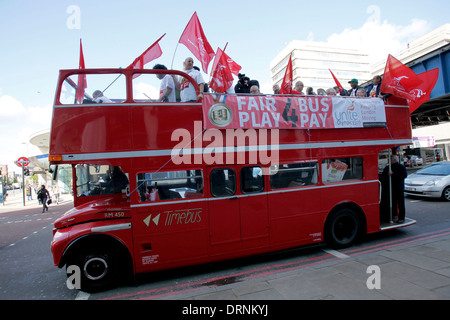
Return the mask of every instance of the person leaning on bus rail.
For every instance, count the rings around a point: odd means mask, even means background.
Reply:
[[[306,90],[306,95],[316,95],[316,93],[314,92],[312,87],[308,87]]]
[[[359,88],[357,91],[356,96],[359,97],[366,97],[366,92],[364,88]]]
[[[407,176],[407,171],[405,166],[399,163],[399,159],[398,155],[391,155],[391,167],[389,171],[389,165],[384,168],[382,176],[385,181],[389,175],[391,177],[392,195],[392,199],[393,217],[397,216],[398,218],[397,223],[403,223],[405,218],[405,211],[404,188],[404,181]]]
[[[251,86],[250,90],[250,94],[260,94],[260,91],[258,86],[256,85],[252,85],[254,86]]]
[[[358,80],[356,79],[352,79],[348,82],[351,86],[351,89],[347,91],[348,95],[349,96],[356,96],[356,95],[358,88]]]
[[[185,78],[180,76],[180,80],[175,76],[173,77],[176,88],[180,90],[180,94],[181,102],[194,102],[199,99],[203,99],[204,85],[205,82],[201,73],[193,68],[194,64],[193,58],[189,57],[184,60],[183,64],[185,72],[196,81],[199,87],[199,92],[197,96],[194,86],[189,80]]]
[[[280,88],[278,84],[274,84],[276,85],[273,85],[272,89],[273,89],[274,94],[279,94],[280,90]]]
[[[156,76],[160,81],[161,79],[160,92],[160,96],[158,100],[156,101],[165,102],[176,102],[175,90],[175,86],[174,82],[173,77],[167,74],[156,74]],[[153,69],[160,70],[167,70],[167,67],[161,64],[156,64],[153,68]]]
[[[380,91],[382,79],[381,76],[377,75],[375,76],[374,76],[372,80],[372,84],[371,84],[367,87],[366,94],[367,97],[371,97],[376,98],[376,97],[386,100],[392,94],[385,94]]]
[[[304,95],[303,91],[304,85],[302,81],[297,81],[294,86],[294,90],[298,92],[298,94]]]
[[[93,97],[95,102],[98,103],[112,103],[112,101],[105,96],[103,95],[102,91],[98,90],[97,90],[93,92]]]
[[[329,96],[336,96],[336,92],[334,88],[330,88],[326,90],[326,95]]]
[[[322,88],[319,88],[317,91],[317,95],[324,96],[326,95],[326,91]]]

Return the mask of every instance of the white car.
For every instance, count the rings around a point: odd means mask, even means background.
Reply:
[[[438,162],[424,168],[409,176],[405,180],[405,194],[415,196],[419,196],[437,198],[442,198],[443,200],[450,201],[450,161],[445,161],[443,162]]]
[[[414,166],[423,165],[423,159],[418,157],[419,156],[412,155],[414,156],[407,157],[403,159],[404,161],[404,165],[407,166],[412,166],[412,163]]]

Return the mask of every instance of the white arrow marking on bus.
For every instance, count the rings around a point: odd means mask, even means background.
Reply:
[[[156,226],[158,226],[160,215],[159,213],[154,219],[151,220],[154,222]]]
[[[148,228],[152,214],[151,213],[148,217],[143,220],[143,221],[146,225]]]
[[[151,220],[152,214],[150,214],[150,215],[143,220],[143,222],[147,225],[145,226],[149,227],[150,221],[150,220],[154,222],[156,226],[158,226],[160,215],[161,214],[159,214],[152,219]]]

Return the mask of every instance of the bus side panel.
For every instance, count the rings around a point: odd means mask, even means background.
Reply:
[[[325,212],[330,213],[337,205],[348,203],[353,203],[359,206],[363,211],[367,224],[367,231],[372,232],[378,230],[380,225],[379,218],[379,204],[378,206],[379,185],[377,181],[363,182],[365,181],[353,181],[355,182],[350,182],[331,185],[322,189],[322,207]]]
[[[192,264],[197,260],[199,261],[207,256],[207,252],[209,240],[207,207],[203,201],[195,202],[184,202],[171,204],[167,201],[156,205],[136,207],[133,216],[134,247],[136,268],[137,273]]]
[[[363,207],[364,212],[366,217],[367,227],[367,233],[372,233],[376,232],[380,230],[380,206],[379,204],[380,186],[379,182],[375,181],[375,182],[367,184],[365,188],[366,188],[367,205]]]
[[[273,192],[268,195],[270,227],[270,239],[271,245],[276,245],[281,243],[296,242],[300,244],[304,244],[322,240],[322,222],[320,218],[320,207],[318,204],[322,202],[320,189],[313,188],[309,189],[286,189],[286,191]]]

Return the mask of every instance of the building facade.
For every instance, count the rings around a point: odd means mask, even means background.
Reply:
[[[319,88],[326,89],[336,86],[331,74],[330,69],[345,88],[350,88],[348,81],[354,78],[358,79],[360,83],[370,80],[372,77],[370,73],[370,67],[368,59],[368,54],[354,49],[350,49],[333,47],[324,43],[318,42],[294,40],[289,43],[270,63],[271,76],[273,84],[281,85],[290,56],[292,53],[293,77],[293,83],[301,80],[304,84],[304,91],[308,87],[312,87],[316,93]]]

